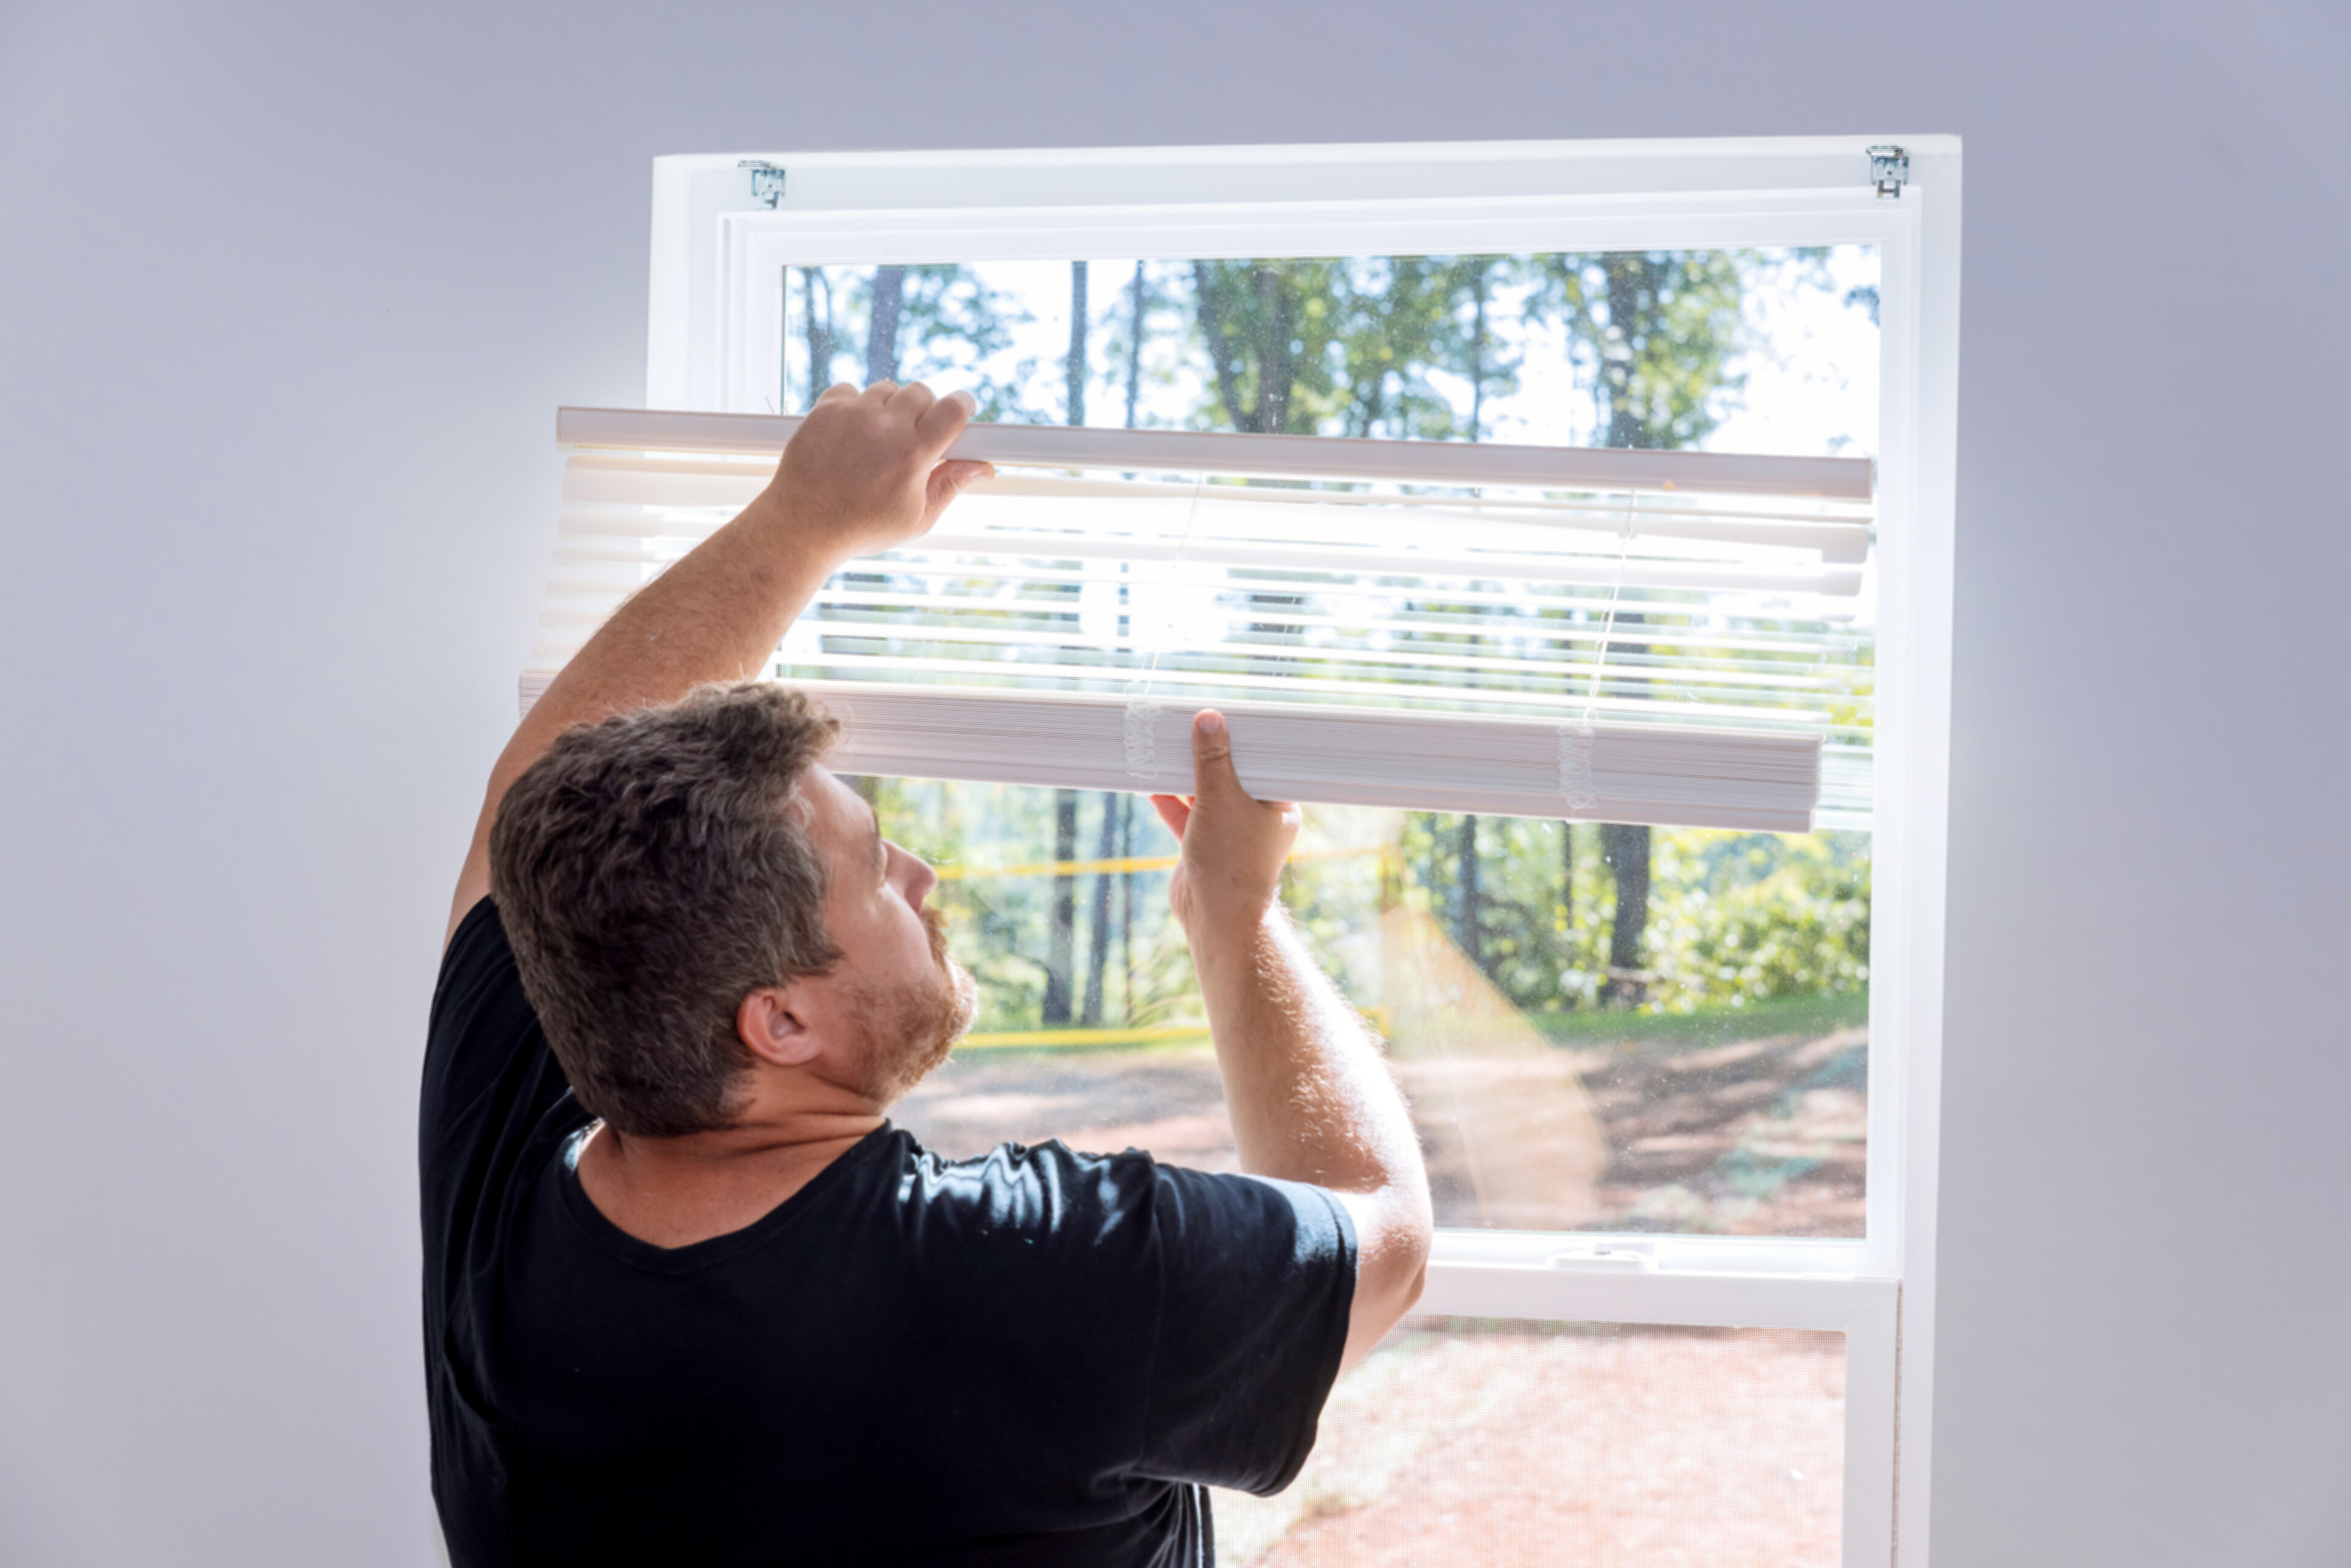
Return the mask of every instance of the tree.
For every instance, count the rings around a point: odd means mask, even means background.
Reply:
[[[906,267],[899,264],[877,267],[871,290],[865,382],[897,380],[899,368],[898,335],[904,298]]]
[[[1103,1018],[1108,963],[1112,943],[1111,905],[1114,888],[1121,897],[1121,943],[1125,963],[1125,996],[1131,1011],[1133,993],[1132,924],[1133,876],[1131,872],[1113,873],[1098,872],[1093,883],[1089,935],[1087,976],[1079,1018],[1086,1027],[1098,1027]],[[1071,342],[1066,370],[1068,387],[1066,401],[1071,424],[1083,423],[1087,363],[1086,262],[1073,263]],[[1147,304],[1145,262],[1137,260],[1129,292],[1130,318],[1126,345],[1125,426],[1133,429],[1137,414]],[[1096,860],[1105,862],[1128,858],[1130,796],[1105,790],[1101,793]]]
[[[1106,870],[1094,874],[1089,934],[1087,977],[1081,1011],[1081,1022],[1089,1027],[1100,1026],[1103,1017],[1105,981],[1111,941],[1111,906],[1113,878]],[[1119,807],[1124,797],[1106,790],[1100,794],[1100,815],[1095,860],[1105,863],[1116,857]]]
[[[1135,910],[1134,873],[1129,869],[1120,872],[1120,947],[1123,963],[1122,999],[1126,1018],[1132,1024],[1135,1012],[1135,969],[1134,938]],[[1132,795],[1118,795],[1119,834],[1117,854],[1122,862],[1131,862],[1134,857],[1133,828],[1134,802]]]
[[[1477,362],[1488,340],[1481,302],[1499,259],[1400,256],[1195,262],[1191,267],[1195,321],[1213,374],[1212,419],[1234,430],[1261,434],[1319,433],[1448,439],[1462,434],[1462,419],[1429,373],[1461,375],[1482,392],[1510,384],[1504,366]]]
[[[1136,424],[1142,376],[1143,345],[1146,329],[1146,276],[1144,260],[1136,259],[1131,287],[1131,318],[1128,333],[1125,391],[1124,428],[1133,429]]]
[[[1470,335],[1469,356],[1472,404],[1467,438],[1473,443],[1481,439],[1485,392],[1488,381],[1488,293],[1493,264],[1489,258],[1479,257],[1463,264],[1470,272],[1473,306],[1473,322]]]
[[[1074,915],[1075,877],[1059,870],[1053,876],[1047,935],[1046,983],[1040,1019],[1047,1025],[1071,1022],[1075,925]],[[1066,865],[1076,858],[1080,792],[1072,789],[1054,790],[1054,861],[1057,866]]]
[[[1605,446],[1668,450],[1689,446],[1711,432],[1721,418],[1721,394],[1742,384],[1726,367],[1744,344],[1740,258],[1728,252],[1659,252],[1544,256],[1530,312],[1556,312],[1574,352],[1593,364],[1595,402]],[[1603,854],[1617,886],[1609,951],[1607,998],[1617,1006],[1635,1006],[1646,994],[1640,979],[1651,878],[1651,832],[1646,825],[1602,824]],[[1646,643],[1612,640],[1603,644],[1601,657],[1637,658],[1649,651]],[[1640,624],[1638,612],[1619,612],[1617,624]]]
[[[1232,429],[1251,434],[1290,433],[1301,371],[1312,375],[1322,391],[1323,350],[1333,327],[1332,261],[1272,263],[1201,260],[1193,262],[1196,319],[1216,379],[1217,393]]]
[[[1600,831],[1603,856],[1616,883],[1616,897],[1608,952],[1608,981],[1604,993],[1613,1004],[1628,1007],[1639,1004],[1646,993],[1640,977],[1651,886],[1651,829],[1646,825],[1601,823]]]
[[[1071,1021],[1074,954],[1076,879],[1072,873],[1057,873],[1054,879],[1048,946],[1048,981],[1042,1017],[1047,1024]],[[1088,297],[1088,262],[1071,262],[1071,334],[1065,366],[1065,422],[1074,426],[1084,423],[1084,392],[1087,375]],[[1061,789],[1055,792],[1055,861],[1063,866],[1076,859],[1080,791]],[[1099,1020],[1101,977],[1107,923],[1106,893],[1098,880],[1092,962],[1089,976],[1087,1009],[1090,1022]]]
[[[1483,968],[1480,925],[1481,910],[1479,867],[1479,819],[1475,814],[1464,814],[1459,826],[1458,853],[1456,943],[1465,956]]]
[[[830,278],[821,268],[801,268],[804,327],[810,362],[809,382],[803,408],[810,406],[830,383],[835,350],[832,286]]]
[[[1085,402],[1088,339],[1090,321],[1088,295],[1090,266],[1084,259],[1071,262],[1071,333],[1065,365],[1064,423],[1081,427],[1086,423]]]
[[[841,375],[841,356],[854,351],[858,334],[862,333],[864,380],[928,380],[965,387],[978,402],[978,418],[996,420],[1035,419],[1039,412],[1023,405],[1021,390],[1032,367],[1022,361],[1008,382],[981,372],[979,365],[1011,343],[1010,328],[1027,319],[1017,299],[987,285],[980,271],[957,264],[890,264],[871,268],[804,267],[787,270],[786,294],[808,356],[807,380],[798,406],[805,407]]]
[[[1725,412],[1724,394],[1737,392],[1744,381],[1727,367],[1745,345],[1741,257],[1738,253],[1660,251],[1586,256],[1554,255],[1538,258],[1527,310],[1531,319],[1556,318],[1567,334],[1572,355],[1591,366],[1603,445],[1679,450],[1695,444],[1714,430]]]

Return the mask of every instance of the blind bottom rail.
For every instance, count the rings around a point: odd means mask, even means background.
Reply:
[[[1251,795],[1269,800],[1759,831],[1809,832],[1820,794],[1822,742],[1815,737],[1552,721],[1419,711],[1323,708],[1291,703],[1217,703],[1229,722],[1238,774]],[[849,773],[1151,793],[1192,792],[1190,719],[1204,705],[1177,699],[1072,693],[1015,693],[883,683],[795,681],[842,720],[843,736],[826,765]],[[525,713],[553,677],[532,671],[520,683]]]

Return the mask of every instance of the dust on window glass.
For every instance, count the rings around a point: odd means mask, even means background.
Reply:
[[[1006,422],[1863,456],[1876,450],[1878,252],[1871,246],[1765,249],[1230,259],[1107,258],[785,267],[782,410],[800,410],[832,382],[919,379],[975,392],[982,418]]]
[[[1863,1234],[1871,840],[1859,832],[1751,833],[1310,806],[1283,889],[1289,909],[1341,988],[1384,1037],[1426,1150],[1441,1224],[1461,1227],[1844,1237]],[[860,780],[893,837],[936,864],[956,955],[977,977],[980,1008],[970,1040],[893,1113],[929,1145],[956,1157],[1057,1136],[1081,1149],[1147,1148],[1161,1158],[1207,1169],[1237,1169],[1220,1082],[1186,948],[1165,900],[1176,844],[1144,798],[1121,793],[878,779]]]
[[[1218,1560],[1235,1568],[1625,1568],[1660,1563],[1827,1568],[1840,1560],[1843,1493],[1844,1336],[1838,1333],[1414,1318],[1338,1383],[1322,1414],[1315,1449],[1295,1482],[1270,1499],[1217,1490],[1211,1496]]]

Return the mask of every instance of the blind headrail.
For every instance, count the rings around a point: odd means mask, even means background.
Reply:
[[[1458,486],[1510,486],[1814,497],[1866,502],[1873,495],[1874,463],[1867,459],[1655,451],[975,423],[949,450],[950,456],[1032,466],[1217,474],[1257,477],[1333,478]],[[676,452],[779,453],[802,416],[565,407],[558,410],[558,441],[569,446]]]

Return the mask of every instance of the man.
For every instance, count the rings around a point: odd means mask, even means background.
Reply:
[[[986,465],[943,459],[973,404],[886,382],[820,399],[759,500],[623,606],[552,684],[498,759],[457,891],[431,1025],[421,1112],[427,1361],[436,1498],[456,1568],[512,1563],[1203,1564],[1214,1559],[1203,1482],[1270,1493],[1295,1476],[1329,1388],[1417,1299],[1429,1240],[1429,1199],[1412,1127],[1374,1042],[1286,924],[1276,892],[1298,813],[1244,793],[1217,715],[1196,721],[1196,796],[1154,800],[1182,847],[1170,894],[1199,972],[1245,1176],[1009,1145],[977,1161],[944,1162],[886,1122],[887,1108],[946,1054],[972,1015],[972,979],[947,956],[927,865],[883,839],[866,805],[820,765],[832,721],[787,688],[742,685],[841,562],[919,537]]]

